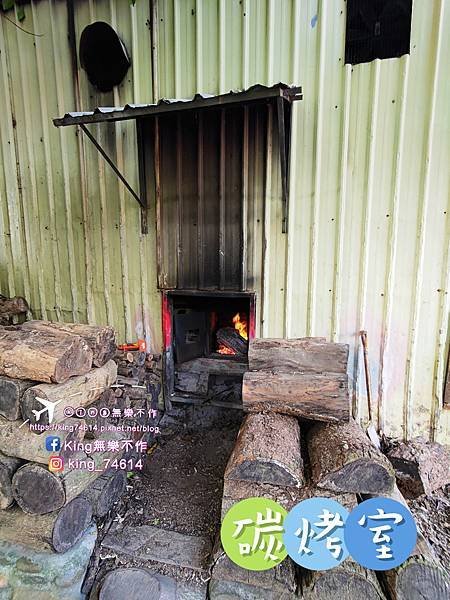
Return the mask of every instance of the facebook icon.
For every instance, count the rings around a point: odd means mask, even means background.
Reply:
[[[55,436],[48,436],[46,439],[46,450],[49,451],[56,452],[60,450],[61,446],[61,442],[59,437]]]

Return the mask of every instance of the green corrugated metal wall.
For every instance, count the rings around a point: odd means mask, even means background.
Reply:
[[[0,192],[2,198],[1,287],[3,292],[23,294],[29,299],[35,315],[42,318],[114,323],[122,339],[134,339],[145,318],[153,342],[159,340],[159,297],[155,289],[155,237],[140,235],[139,211],[135,202],[117,181],[91,144],[79,136],[75,128],[56,129],[50,119],[69,110],[100,105],[121,105],[136,99],[152,102],[151,53],[148,3],[140,2],[132,9],[127,2],[75,2],[77,40],[84,26],[95,20],[107,21],[118,30],[132,56],[134,65],[120,87],[108,94],[97,93],[89,84],[83,70],[79,74],[78,103],[76,82],[72,72],[68,34],[66,2],[42,1],[25,7],[26,19],[20,26],[40,36],[27,35],[4,19],[0,19],[0,53],[1,67],[0,102],[2,106]],[[93,131],[133,185],[137,186],[137,156],[134,129],[129,123],[98,127]]]
[[[450,410],[442,410],[442,393],[448,343],[450,148],[450,0],[414,0],[411,55],[352,67],[344,64],[345,0],[158,0],[157,70],[153,91],[149,1],[137,0],[135,6],[114,0],[75,3],[77,35],[92,20],[105,20],[117,28],[134,60],[125,82],[111,95],[96,94],[80,71],[80,108],[150,101],[156,97],[187,97],[198,91],[218,93],[259,83],[290,82],[303,85],[305,99],[294,108],[291,159],[290,233],[281,234],[281,206],[277,157],[268,152],[269,164],[264,189],[252,191],[264,198],[265,211],[258,213],[249,259],[258,264],[263,255],[263,268],[256,285],[261,336],[322,335],[351,344],[356,379],[354,407],[363,418],[366,413],[360,352],[356,352],[359,329],[368,329],[372,378],[380,424],[389,434],[410,436],[422,434],[450,443]],[[1,258],[0,286],[5,293],[25,293],[38,316],[114,323],[123,338],[131,339],[143,321],[156,345],[160,337],[160,301],[156,287],[155,235],[140,235],[138,208],[90,147],[79,140],[74,129],[55,130],[49,118],[77,108],[67,37],[67,17],[65,3],[42,1],[26,10],[25,28],[43,35],[34,39],[0,19],[0,102],[5,111],[1,123]],[[136,184],[136,149],[132,124],[100,125],[95,132],[132,182]]]

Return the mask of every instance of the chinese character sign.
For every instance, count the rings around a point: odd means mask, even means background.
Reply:
[[[296,563],[308,570],[321,571],[332,569],[344,561],[349,555],[358,563],[368,569],[380,571],[392,569],[400,565],[411,555],[417,540],[417,529],[412,515],[405,505],[390,498],[381,497],[363,501],[350,512],[337,501],[327,497],[315,497],[300,502],[288,514],[280,505],[266,498],[250,498],[239,502],[230,508],[223,521],[221,533],[222,546],[231,560],[242,567],[251,570],[265,570],[276,566],[288,555]]]
[[[352,556],[358,563],[367,568],[377,570],[388,570],[400,565],[409,557],[416,543],[417,537],[417,529],[413,518],[410,512],[403,504],[389,498],[380,497],[367,500],[358,505],[351,513],[346,525],[345,540],[348,548]]]
[[[249,498],[234,504],[224,517],[221,530],[221,539],[223,548],[233,562],[245,569],[260,571],[269,569],[280,563],[287,555],[283,542],[284,520],[287,513],[280,505],[270,499],[262,498]]]
[[[312,570],[328,570],[340,564],[349,555],[344,539],[344,530],[349,512],[338,502],[328,498],[319,497],[306,500],[295,506],[285,519],[285,527],[284,542],[289,556],[298,564],[305,568]]]

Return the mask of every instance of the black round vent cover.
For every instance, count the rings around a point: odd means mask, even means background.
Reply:
[[[81,66],[86,72],[89,80],[96,88],[102,92],[107,92],[122,81],[131,63],[124,45],[114,29],[109,24],[99,21],[86,26],[81,35],[79,52]]]

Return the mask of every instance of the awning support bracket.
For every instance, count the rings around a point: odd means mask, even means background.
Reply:
[[[140,206],[141,212],[141,231],[144,235],[148,233],[147,211],[148,207],[145,197],[141,198],[134,190],[120,171],[114,162],[100,145],[96,139],[87,128],[85,124],[79,124],[79,126],[93,144],[121,181]]]

